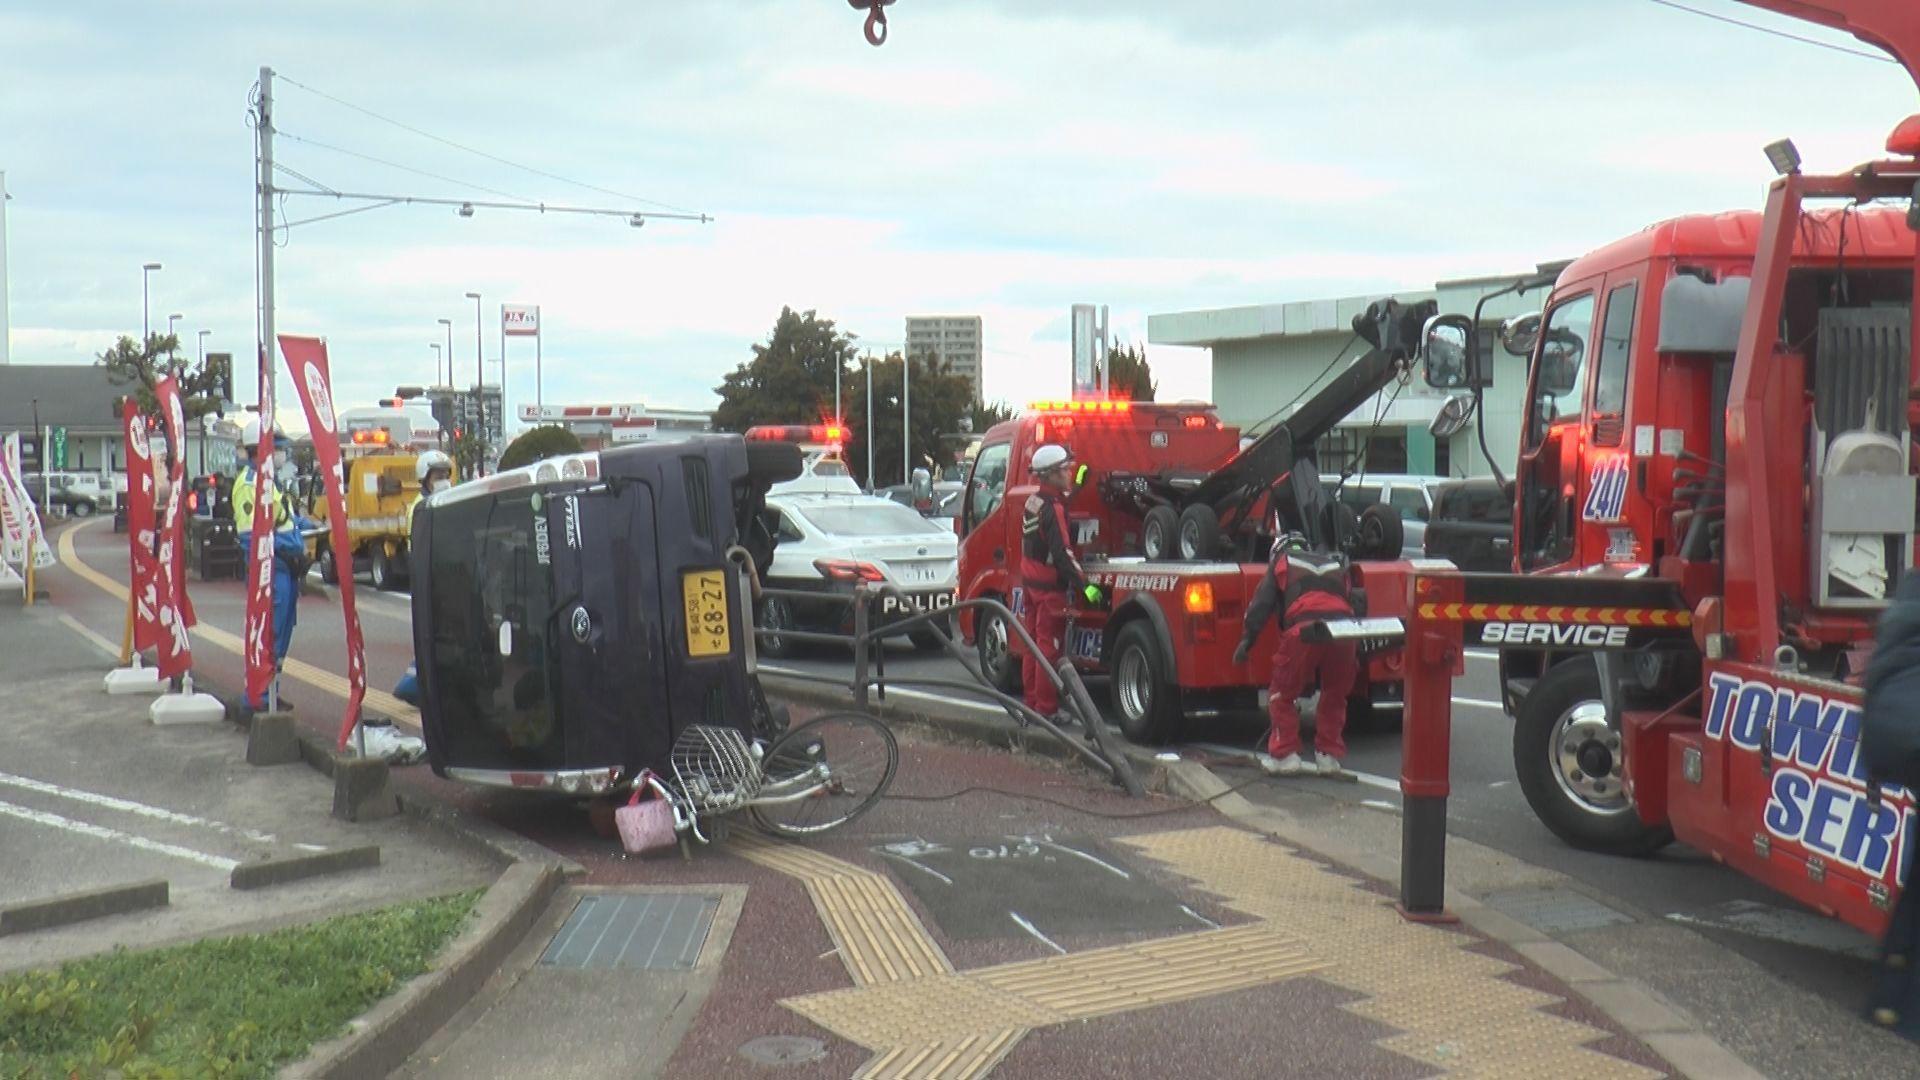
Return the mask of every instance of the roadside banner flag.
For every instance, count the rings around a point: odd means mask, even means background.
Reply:
[[[327,496],[332,552],[351,551],[346,515],[342,463],[335,412],[331,396],[327,348],[323,339],[282,335],[278,339],[307,416],[310,435]],[[364,643],[355,600],[352,573],[338,574],[340,600],[345,624],[348,666],[349,699],[338,737],[338,748],[344,750],[349,736],[359,718],[366,689]]]
[[[19,565],[24,571],[26,554],[31,549],[35,568],[43,569],[52,566],[56,559],[45,541],[44,533],[21,472],[19,435],[15,433],[7,436],[0,444],[0,561]]]
[[[157,537],[155,517],[155,465],[147,429],[147,420],[131,397],[123,403],[123,429],[126,451],[127,474],[126,502],[133,622],[133,650],[138,653],[159,646],[159,582],[156,559]]]
[[[159,381],[155,388],[165,426],[169,450],[167,497],[159,525],[159,542],[156,556],[158,583],[158,664],[161,677],[170,679],[187,674],[192,664],[190,630],[196,620],[186,593],[184,539],[185,512],[184,425],[183,407],[177,380],[170,376]]]
[[[245,698],[247,702],[268,702],[268,690],[276,674],[272,592],[277,495],[273,461],[275,404],[268,356],[262,353],[259,366],[259,434],[254,456],[254,503],[248,538],[247,584],[243,655],[245,670]]]

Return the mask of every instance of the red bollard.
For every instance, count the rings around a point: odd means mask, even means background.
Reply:
[[[1421,573],[1413,578],[1404,669],[1404,715],[1401,787],[1403,795],[1401,886],[1398,908],[1405,918],[1419,922],[1457,922],[1444,908],[1446,804],[1449,793],[1451,681],[1465,669],[1459,608],[1464,598],[1464,582],[1457,572]]]

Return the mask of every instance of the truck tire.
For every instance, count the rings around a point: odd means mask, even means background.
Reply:
[[[391,562],[384,545],[376,543],[373,547],[372,552],[370,573],[372,584],[376,590],[387,591],[395,586],[395,577]]]
[[[330,545],[322,544],[316,552],[316,560],[320,568],[322,581],[330,585],[337,585],[340,579],[339,569]]]
[[[1404,524],[1397,511],[1386,505],[1376,504],[1366,508],[1359,516],[1357,526],[1356,556],[1361,559],[1374,560],[1396,560],[1400,558],[1405,542]]]
[[[1121,729],[1128,739],[1138,744],[1151,745],[1165,743],[1178,734],[1182,719],[1179,688],[1174,683],[1151,624],[1146,619],[1137,619],[1123,627],[1115,644],[1111,664],[1111,694]]]
[[[1513,754],[1518,782],[1531,808],[1550,831],[1575,848],[1610,854],[1644,857],[1673,841],[1672,829],[1645,825],[1636,813],[1621,781],[1621,743],[1618,731],[1608,724],[1597,667],[1589,657],[1576,657],[1548,669],[1520,704],[1513,735]]]
[[[976,651],[982,675],[996,689],[1004,694],[1015,695],[1021,693],[1022,683],[1020,664],[1012,652],[1010,642],[1012,637],[1001,613],[988,609],[976,609]],[[999,597],[989,595],[984,598],[999,600]]]
[[[1142,527],[1142,553],[1147,560],[1155,561],[1177,557],[1177,538],[1180,528],[1180,516],[1171,506],[1154,506],[1145,516]]]
[[[1191,561],[1211,559],[1217,554],[1221,532],[1218,518],[1212,508],[1203,504],[1193,504],[1180,514],[1177,547],[1180,558]]]

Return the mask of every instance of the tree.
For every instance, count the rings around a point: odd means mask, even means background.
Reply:
[[[144,349],[129,336],[121,335],[113,347],[97,356],[95,362],[106,369],[110,385],[125,386],[142,414],[153,415],[158,412],[157,383],[170,375],[178,378],[185,420],[191,421],[218,410],[231,391],[231,371],[227,357],[221,354],[208,355],[203,362],[177,356],[178,340],[176,335],[150,334]]]
[[[961,421],[973,410],[971,381],[924,353],[914,359],[909,394],[913,467],[926,467],[935,474],[952,463],[960,444],[950,436],[961,434]],[[873,488],[909,481],[902,473],[901,392],[905,363],[898,352],[873,362],[874,470]],[[846,462],[855,476],[865,480],[867,423],[864,371],[853,376],[860,380],[860,393],[851,394],[846,420],[849,437],[846,448]]]
[[[583,448],[577,437],[569,430],[559,425],[544,425],[530,430],[515,438],[501,455],[497,466],[502,472],[557,456],[581,452]]]
[[[1002,399],[987,403],[973,404],[969,414],[973,435],[982,435],[994,425],[1012,419],[1016,414],[1016,410]]]
[[[833,320],[820,318],[814,310],[798,313],[784,306],[766,343],[753,345],[754,359],[737,366],[716,389],[722,400],[713,417],[716,430],[740,432],[759,424],[817,423],[837,414],[833,403],[836,369],[842,374],[843,391],[852,397],[852,379],[844,377],[855,350],[851,338],[837,331]]]
[[[1157,389],[1143,346],[1127,344],[1109,351],[1107,360],[1109,376],[1108,383],[1110,396],[1119,399],[1144,402],[1154,401]]]

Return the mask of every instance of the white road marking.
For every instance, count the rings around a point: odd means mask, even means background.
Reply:
[[[1399,780],[1350,769],[1345,770],[1358,779],[1360,783],[1380,789],[1390,791],[1398,794],[1400,790]]]
[[[139,849],[180,858],[224,871],[230,871],[240,864],[236,860],[166,843],[45,812],[0,801],[0,813],[33,823],[54,827],[98,839],[123,843]]]
[[[83,790],[0,772],[0,786],[8,786],[142,816],[175,824],[206,828],[268,844],[277,843],[276,837],[267,833],[100,793]]]
[[[1010,917],[1027,932],[1041,942],[1059,954],[1065,955],[1067,951],[1040,932],[1032,923],[1016,912],[1010,912]]]
[[[888,857],[896,859],[938,879],[950,886],[954,884],[951,878],[938,871],[920,864],[916,861],[904,856],[882,850],[882,854]]]
[[[1694,913],[1669,913],[1664,917],[1677,923],[1728,930],[1779,942],[1862,958],[1874,958],[1878,952],[1878,945],[1867,936],[1839,921],[1807,913],[1774,907],[1760,902],[1735,900]]]
[[[1368,799],[1362,799],[1361,805],[1391,813],[1399,813],[1402,808],[1392,803],[1384,800]]]
[[[72,615],[64,612],[59,617],[59,621],[80,635],[112,659],[117,664],[119,663],[120,649],[101,635],[87,627]]]
[[[1458,697],[1453,697],[1451,700],[1454,705],[1491,709],[1505,712],[1505,704],[1499,701]]]
[[[1098,866],[1123,879],[1131,880],[1131,874],[1092,855],[1048,840],[1033,841],[1042,846],[1073,855]]]
[[[1196,920],[1212,928],[1216,929],[1220,929],[1220,924],[1206,918],[1195,911],[1189,906],[1182,904],[1180,906],[1181,910]]]
[[[1497,789],[1511,785],[1515,782],[1511,780],[1492,781],[1488,786],[1492,789]]]

